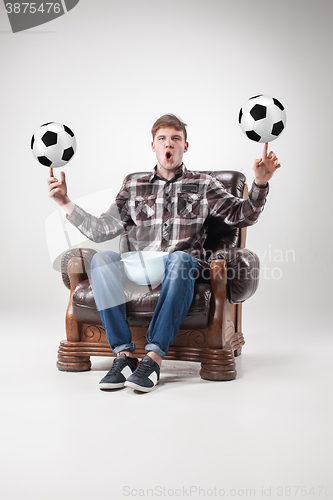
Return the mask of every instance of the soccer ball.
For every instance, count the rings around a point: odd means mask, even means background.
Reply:
[[[71,129],[65,125],[54,122],[50,122],[42,125],[33,135],[31,141],[31,149],[38,162],[47,167],[57,168],[67,164],[73,156],[76,150],[76,139]]]
[[[257,142],[264,143],[274,141],[282,132],[286,125],[286,113],[283,105],[275,98],[264,95],[259,95],[251,98],[241,107],[239,114],[239,124],[245,135],[250,139]]]

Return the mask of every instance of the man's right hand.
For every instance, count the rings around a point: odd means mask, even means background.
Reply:
[[[65,174],[62,170],[60,173],[60,181],[54,176],[53,172],[53,168],[50,168],[50,175],[47,180],[48,186],[48,195],[57,202],[60,206],[64,208],[67,213],[70,213],[72,210],[74,205],[73,204],[67,195],[67,186],[65,178]]]

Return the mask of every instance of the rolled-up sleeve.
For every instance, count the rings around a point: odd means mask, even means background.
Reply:
[[[211,216],[221,216],[226,224],[236,227],[246,227],[255,224],[264,208],[269,190],[269,186],[263,187],[259,187],[253,182],[251,189],[246,199],[239,198],[228,193],[222,183],[216,179],[213,179],[210,183],[207,189],[207,199]]]
[[[97,243],[99,243],[114,238],[126,230],[127,225],[131,225],[131,219],[128,210],[128,193],[125,185],[124,184],[116,198],[115,203],[111,204],[108,210],[97,217],[88,213],[79,206],[75,205],[71,213],[67,216],[67,220],[75,226],[85,236],[89,239]]]

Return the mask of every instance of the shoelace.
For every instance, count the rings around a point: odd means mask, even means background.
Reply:
[[[141,361],[140,361],[138,366],[136,370],[136,375],[142,377],[140,376],[144,376],[146,373],[146,372],[150,370],[151,366],[147,364],[148,363],[143,361],[143,360]]]
[[[109,374],[111,374],[116,373],[122,369],[126,362],[126,358],[125,360],[118,357],[116,357],[110,370],[109,369]]]

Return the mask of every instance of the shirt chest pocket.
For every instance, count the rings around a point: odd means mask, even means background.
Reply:
[[[151,194],[153,195],[137,196],[135,198],[135,216],[136,220],[141,221],[146,221],[150,220],[155,217],[156,201],[156,194]]]
[[[202,215],[202,211],[203,207],[202,208],[201,198],[198,194],[192,193],[178,193],[177,213],[181,218],[190,219],[196,218]]]

